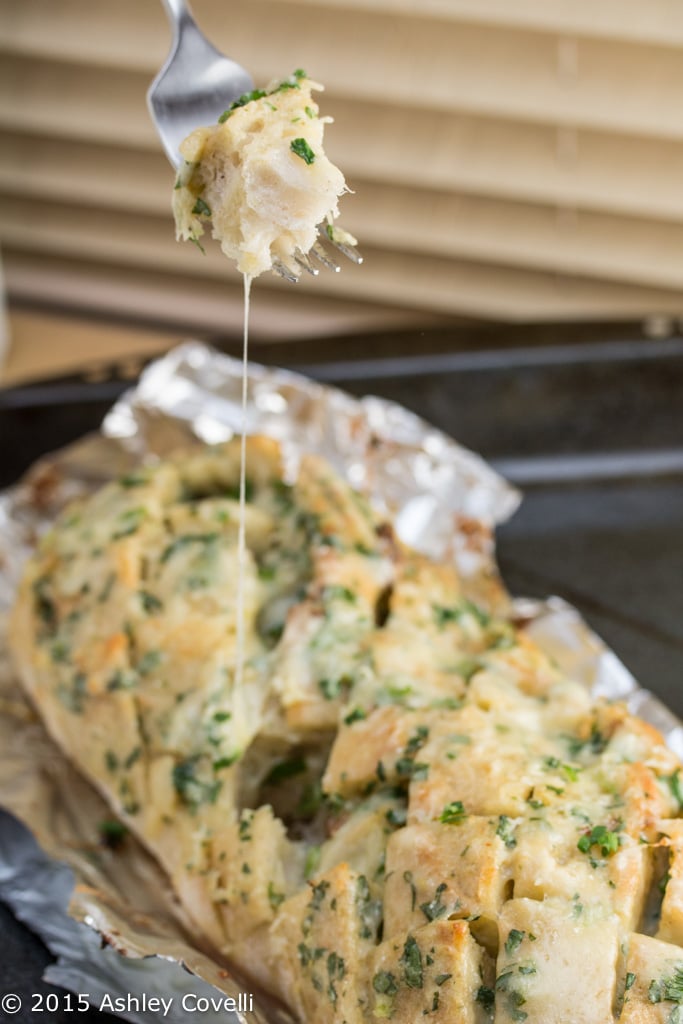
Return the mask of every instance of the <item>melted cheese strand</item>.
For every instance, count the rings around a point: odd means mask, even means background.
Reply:
[[[247,423],[248,335],[251,277],[244,273],[244,315],[242,383],[241,431],[239,505],[238,560],[236,642],[235,690],[240,690],[243,679],[245,652],[245,622],[244,593],[246,545],[245,540],[246,494],[246,445]]]

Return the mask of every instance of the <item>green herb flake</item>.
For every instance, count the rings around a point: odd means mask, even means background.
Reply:
[[[147,516],[147,509],[140,505],[139,507],[131,508],[122,513],[119,517],[120,527],[111,536],[111,540],[114,541],[126,538],[136,533]]]
[[[197,764],[198,758],[195,756],[176,763],[172,770],[172,779],[175,790],[183,803],[193,810],[203,804],[215,802],[222,786],[221,781],[215,780],[208,782],[197,776]]]
[[[636,974],[632,972],[627,972],[625,980],[625,991],[630,990],[633,986],[636,980]]]
[[[123,763],[124,769],[130,770],[134,765],[142,756],[142,749],[140,746],[136,746],[126,758]]]
[[[441,898],[443,894],[447,889],[446,883],[441,883],[436,888],[434,897],[430,902],[426,902],[420,905],[420,909],[428,921],[431,922],[443,916],[446,912],[446,905],[442,903]]]
[[[512,848],[517,845],[517,841],[514,835],[514,830],[515,826],[509,817],[505,815],[500,815],[498,819],[498,824],[496,829],[496,833],[502,840],[507,848]]]
[[[219,533],[209,533],[205,534],[185,534],[178,537],[167,546],[162,553],[160,560],[160,564],[165,564],[178,552],[189,547],[196,545],[201,545],[205,546],[213,543],[219,539]]]
[[[411,911],[415,911],[417,892],[412,872],[406,869],[403,874],[403,879],[406,884],[409,885],[411,892]]]
[[[212,766],[214,772],[226,769],[235,764],[240,759],[240,754],[236,752],[237,753],[230,754],[213,761]]]
[[[130,489],[147,484],[148,482],[148,478],[142,474],[136,473],[122,475],[118,480],[120,486],[126,489]],[[180,187],[180,183],[176,183],[176,188]]]
[[[321,857],[321,846],[313,846],[308,849],[305,860],[304,869],[304,874],[307,879],[316,873],[320,863]]]
[[[272,910],[275,912],[285,900],[286,898],[285,894],[277,891],[276,890],[273,882],[269,880],[267,892],[268,900]]]
[[[444,809],[437,820],[443,824],[454,825],[458,825],[465,821],[468,816],[462,801],[451,801]]]
[[[139,597],[144,611],[149,614],[153,614],[159,612],[163,609],[163,604],[161,600],[153,594],[147,591],[139,591]]]
[[[319,688],[325,700],[331,701],[339,698],[341,693],[341,680],[323,679],[318,682]]]
[[[475,1001],[488,1010],[493,1009],[495,1002],[495,993],[493,989],[482,985],[478,989],[475,999]]]
[[[217,122],[221,124],[227,120],[234,110],[246,105],[247,103],[267,97],[268,93],[264,90],[254,89],[247,93],[242,94],[237,100],[233,102],[229,108],[221,114]]]
[[[323,803],[323,797],[321,785],[319,781],[315,780],[304,787],[303,791],[295,813],[308,821],[316,815]]]
[[[323,599],[326,601],[333,601],[338,600],[354,604],[356,603],[357,597],[355,593],[348,587],[340,585],[328,585],[323,590]]]
[[[98,830],[102,844],[111,849],[116,849],[120,848],[128,832],[127,827],[119,821],[114,819],[106,819],[98,823]]]
[[[683,783],[681,779],[680,769],[676,769],[672,775],[663,777],[667,783],[671,792],[678,805],[679,810],[683,809]]]
[[[398,808],[391,808],[386,814],[386,820],[392,825],[396,827],[401,827],[405,825],[407,820],[407,813],[406,809],[397,807]]]
[[[57,695],[64,707],[75,714],[79,714],[83,712],[87,693],[87,678],[85,673],[79,672],[72,677],[70,684],[60,683],[57,689]]]
[[[419,945],[413,936],[409,935],[404,945],[403,952],[399,960],[403,973],[403,978],[407,987],[420,990],[423,986],[423,965],[422,956]]]
[[[264,784],[278,784],[284,780],[306,772],[307,768],[306,760],[302,757],[295,757],[290,759],[280,761],[273,766],[264,779]]]
[[[648,991],[648,998],[651,1003],[658,1003],[666,1001],[672,1002],[683,1006],[683,963],[678,963],[674,968],[673,973],[669,976],[651,982]]]
[[[68,644],[62,640],[58,640],[53,643],[50,649],[50,656],[53,663],[58,664],[66,664],[70,659],[70,648]]]
[[[390,972],[382,970],[375,974],[372,982],[374,991],[378,994],[392,996],[398,992],[398,985],[395,976]]]
[[[358,721],[364,720],[367,716],[366,712],[362,709],[357,707],[344,717],[344,722],[346,725],[350,725]]]
[[[395,769],[399,778],[404,780],[408,779],[423,780],[428,777],[429,769],[429,764],[417,762],[409,757],[403,757],[396,760]]]
[[[223,723],[230,720],[232,716],[230,712],[221,710],[214,713],[212,717],[214,722],[219,723]]]
[[[162,661],[162,655],[160,651],[156,650],[150,650],[144,654],[137,664],[136,668],[139,674],[144,677],[148,675],[157,668],[158,668]]]
[[[290,144],[290,150],[304,161],[308,165],[314,164],[315,158],[315,154],[305,139],[300,137],[293,140]]]
[[[578,849],[583,853],[589,853],[593,846],[599,846],[602,856],[608,856],[618,851],[620,844],[620,838],[617,832],[609,830],[603,825],[597,825],[592,828],[590,832],[582,835],[577,844]]]
[[[524,939],[525,935],[524,931],[512,928],[505,943],[505,950],[508,956],[512,956],[519,947]]]
[[[197,197],[191,212],[195,215],[199,215],[209,217],[211,216],[211,210],[207,203],[200,197]]]
[[[50,585],[49,580],[46,576],[42,576],[34,581],[32,588],[35,614],[45,626],[52,630],[56,627],[57,621],[57,616],[56,605],[47,591]]]
[[[453,976],[451,973],[443,973],[436,976],[434,980],[436,985],[440,987]]]

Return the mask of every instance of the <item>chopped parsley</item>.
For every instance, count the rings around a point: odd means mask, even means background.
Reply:
[[[658,980],[652,980],[648,990],[648,997],[650,1002],[654,1004],[666,1001],[672,1002],[683,1006],[683,963],[679,963],[675,965],[673,973],[667,977],[663,977]],[[669,1020],[674,1020],[678,1024],[678,1019],[671,1016]]]
[[[198,757],[194,756],[176,763],[172,770],[172,779],[175,790],[182,801],[193,810],[205,803],[215,803],[222,785],[221,781],[215,780],[208,782],[197,776],[197,767]]]
[[[429,764],[417,762],[409,757],[402,757],[397,760],[395,766],[396,772],[400,779],[408,779],[423,780],[427,778],[429,771]]]
[[[672,775],[663,777],[667,783],[672,794],[678,805],[679,809],[683,809],[683,783],[680,776],[680,769],[676,769]]]
[[[419,945],[413,936],[409,935],[404,945],[403,952],[400,958],[399,962],[401,966],[405,983],[409,988],[420,989],[423,987],[423,965],[422,956]]]
[[[515,847],[517,843],[514,833],[515,826],[510,818],[505,815],[499,815],[498,824],[496,829],[496,833],[502,840],[507,848],[511,848]]]
[[[112,534],[111,539],[113,541],[125,538],[136,533],[147,515],[147,509],[143,506],[128,509],[119,516],[120,527]]]
[[[144,654],[137,664],[136,668],[139,674],[144,677],[154,670],[161,664],[162,658],[161,652],[157,650],[150,650]]]
[[[341,693],[341,680],[337,679],[323,679],[318,682],[319,688],[325,700],[331,701],[339,698]]]
[[[159,612],[163,609],[163,604],[161,600],[153,594],[147,591],[139,591],[139,595],[143,609],[146,613],[151,614]]]
[[[115,819],[106,819],[98,823],[98,831],[103,845],[111,849],[118,849],[122,844],[128,832],[127,826]]]
[[[589,853],[593,846],[599,846],[602,856],[607,856],[613,854],[619,849],[620,843],[620,838],[617,832],[609,830],[603,824],[592,827],[591,831],[581,836],[577,844],[578,849],[583,853]]]
[[[191,212],[193,213],[191,214],[211,217],[211,210],[207,203],[200,197],[197,197]]]
[[[230,767],[239,760],[240,754],[235,752],[234,754],[228,755],[213,761],[212,766],[214,771],[219,771]]]
[[[436,920],[446,913],[446,905],[442,903],[441,898],[443,894],[447,889],[446,883],[440,883],[436,889],[434,897],[430,902],[426,902],[420,905],[420,909],[429,922]]]
[[[495,993],[493,989],[482,985],[479,988],[476,995],[475,1000],[478,1003],[488,1010],[493,1008],[495,1003]]]
[[[57,689],[57,695],[64,706],[70,711],[74,713],[79,714],[83,712],[85,701],[87,694],[87,678],[84,673],[78,672],[72,678],[70,684],[60,683]]]
[[[268,900],[272,910],[277,911],[281,904],[285,901],[286,897],[285,894],[276,891],[273,881],[269,881],[267,890]]]
[[[299,136],[290,143],[290,150],[304,161],[308,165],[314,164],[315,159],[315,154],[306,140]]]
[[[398,992],[398,985],[395,976],[390,972],[382,970],[375,974],[372,982],[374,991],[379,994],[392,996]]]
[[[366,713],[363,709],[356,707],[349,714],[345,716],[344,721],[345,725],[350,725],[357,721],[363,720],[367,717]]]
[[[42,576],[34,581],[32,588],[34,603],[34,609],[37,616],[45,626],[52,630],[57,626],[57,614],[56,607],[54,602],[47,592],[49,585],[49,581],[46,576]]]
[[[451,825],[458,825],[465,821],[468,816],[462,801],[457,800],[450,803],[445,807],[438,819],[441,823]]]
[[[327,585],[323,591],[323,596],[324,600],[341,600],[350,603],[356,603],[356,594],[348,587],[340,585]]]
[[[219,539],[219,533],[209,533],[207,534],[185,534],[178,537],[165,548],[160,559],[160,563],[164,564],[178,552],[186,548],[196,544],[201,545],[208,545]]]
[[[321,857],[321,850],[320,846],[311,846],[307,852],[305,860],[304,871],[305,878],[311,877],[316,871],[320,863]]]
[[[460,621],[465,616],[472,616],[480,626],[485,627],[490,624],[490,616],[482,609],[479,606],[468,600],[463,600],[458,606],[449,606],[433,605],[432,608],[434,619],[438,628],[443,628],[447,623]]]
[[[273,766],[264,779],[264,784],[277,784],[284,780],[303,773],[307,771],[307,765],[306,760],[302,757],[296,757],[278,762]]]
[[[395,807],[386,812],[386,819],[392,826],[401,827],[405,825],[407,820],[407,810],[403,807]]]
[[[521,944],[525,936],[525,932],[524,931],[512,928],[505,943],[505,950],[508,956],[512,956]]]

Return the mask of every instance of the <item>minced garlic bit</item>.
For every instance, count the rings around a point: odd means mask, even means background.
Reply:
[[[175,186],[172,202],[178,239],[191,240],[201,247],[200,240],[209,221],[225,255],[237,262],[238,271],[253,278],[270,269],[277,260],[298,276],[295,254],[307,254],[316,241],[319,225],[326,223],[329,238],[341,230],[332,226],[338,212],[338,197],[346,191],[343,173],[330,162],[323,150],[324,125],[332,118],[320,116],[311,92],[323,89],[299,69],[289,79],[244,95],[222,114],[216,125],[195,129],[179,147],[184,161]]]

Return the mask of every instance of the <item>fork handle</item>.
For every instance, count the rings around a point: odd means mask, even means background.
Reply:
[[[173,25],[177,25],[184,20],[194,21],[192,13],[186,0],[162,0],[171,21]]]

